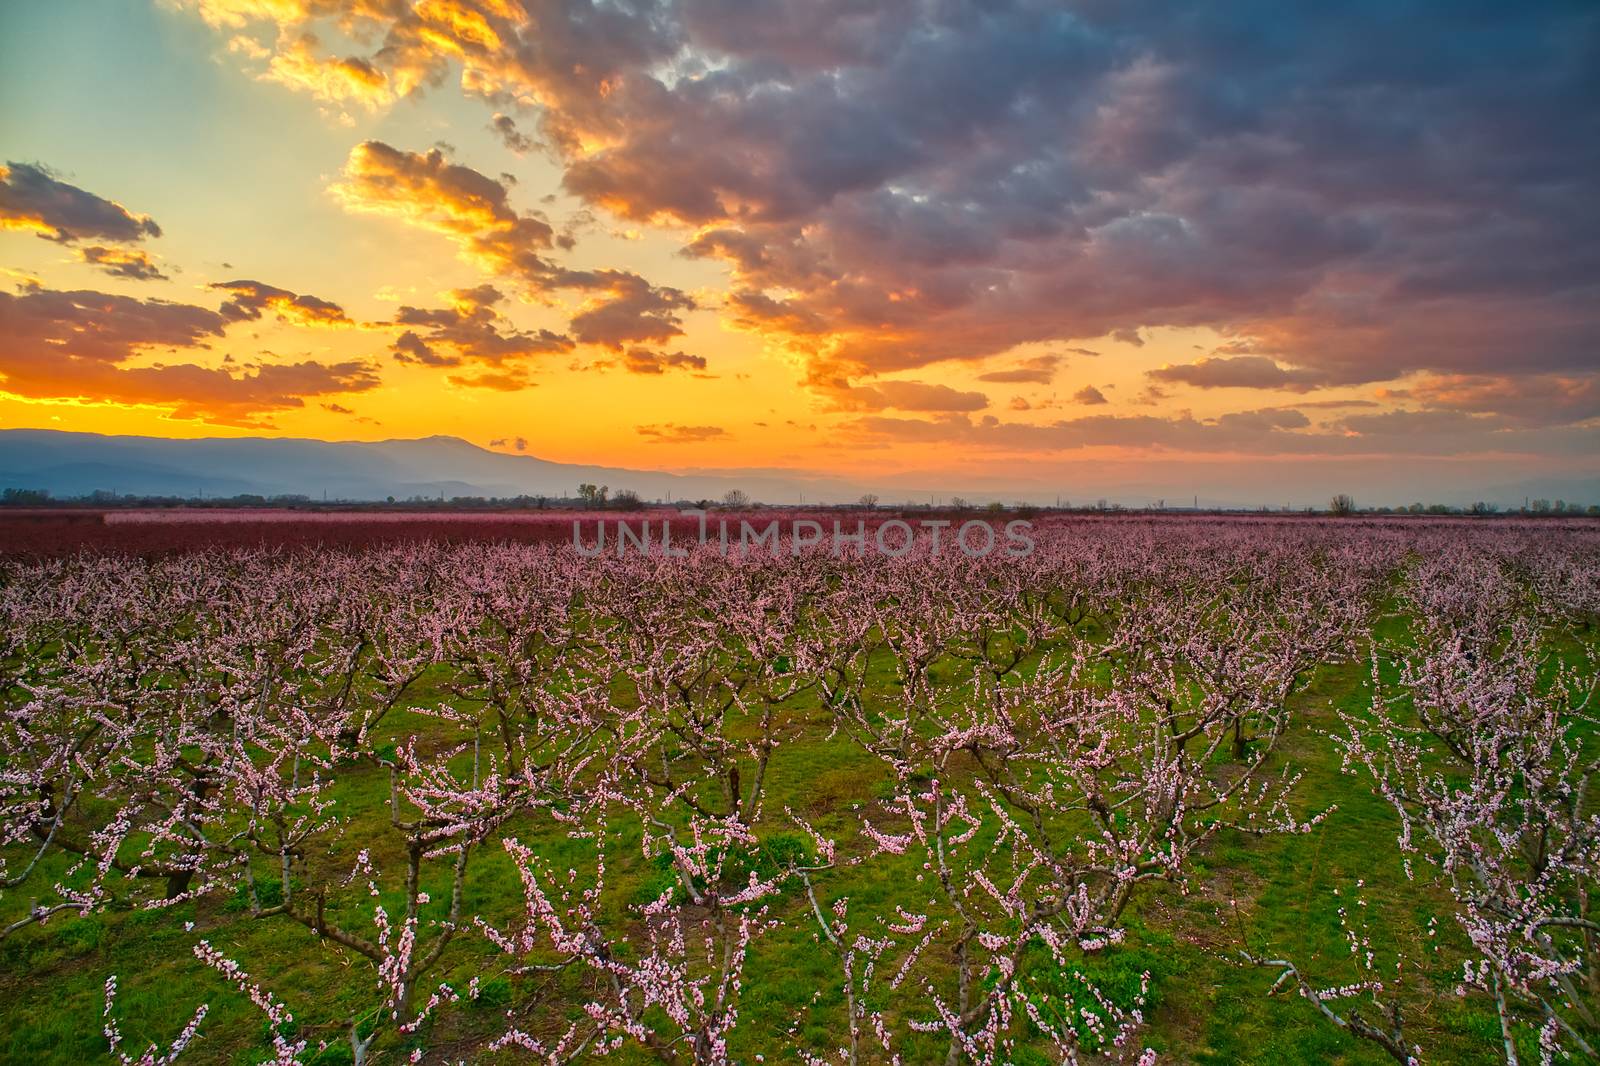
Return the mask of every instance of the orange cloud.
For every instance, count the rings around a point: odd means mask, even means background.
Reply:
[[[273,311],[280,320],[308,326],[349,326],[354,325],[339,305],[310,295],[303,295],[251,280],[238,280],[211,284],[209,288],[233,294],[221,305],[220,314],[230,322],[260,320],[264,311]]]
[[[564,282],[574,287],[598,289],[605,293],[591,299],[585,308],[573,317],[570,324],[575,338],[580,342],[621,349],[626,342],[667,340],[682,333],[679,312],[696,307],[691,297],[677,289],[652,286],[637,275],[616,271],[569,273]]]
[[[407,152],[377,141],[366,141],[352,149],[340,180],[330,190],[345,208],[354,212],[380,215],[447,236],[457,244],[465,258],[492,273],[538,283],[550,277],[556,269],[538,253],[554,244],[554,231],[547,221],[534,215],[519,213],[510,206],[507,187],[471,168],[452,163],[439,148],[423,153]]]
[[[727,436],[727,431],[721,427],[706,425],[682,425],[667,423],[658,425],[642,425],[637,427],[638,433],[657,443],[698,443]]]
[[[1027,359],[1012,369],[990,372],[978,375],[981,381],[997,383],[1025,383],[1048,384],[1053,378],[1061,357],[1056,355],[1043,355]]]
[[[295,36],[272,56],[263,79],[305,91],[324,103],[341,105],[355,103],[369,111],[376,111],[392,102],[396,95],[386,75],[367,60],[354,56],[330,57],[317,55],[318,38],[309,32]]]
[[[914,381],[880,381],[872,384],[829,391],[828,395],[844,409],[875,411],[889,409],[931,412],[967,412],[981,410],[988,406],[989,400],[983,393],[974,391],[959,391],[948,386]]]
[[[130,280],[167,280],[167,275],[163,274],[149,255],[142,250],[109,248],[97,245],[79,248],[80,261],[97,267],[106,274]]]
[[[1517,377],[1506,375],[1430,375],[1404,390],[1385,390],[1381,394],[1390,399],[1411,399],[1426,407],[1475,414],[1492,414],[1521,425],[1563,425],[1600,417],[1600,380],[1592,376],[1544,375]]]
[[[309,360],[291,364],[258,364],[239,370],[203,367],[192,363],[126,366],[134,357],[162,350],[202,349],[223,332],[225,317],[206,308],[85,291],[57,291],[34,287],[15,295],[0,292],[0,372],[5,390],[18,396],[164,406],[176,416],[255,426],[264,412],[304,406],[304,397],[369,390],[380,383],[374,368],[361,360],[325,363]]]
[[[707,360],[701,356],[689,354],[681,351],[668,353],[635,347],[627,349],[622,358],[622,367],[630,373],[645,375],[660,375],[669,370],[680,369],[704,372],[707,367]]]
[[[505,185],[471,168],[452,163],[438,148],[425,153],[406,152],[373,140],[353,148],[333,193],[349,210],[386,216],[445,235],[456,243],[464,257],[490,273],[520,281],[531,291],[576,290],[593,294],[569,324],[576,341],[620,349],[628,342],[663,341],[682,333],[680,313],[695,308],[693,299],[676,288],[654,286],[635,273],[618,270],[569,270],[540,254],[556,243],[552,227],[543,218],[512,209]]]
[[[494,308],[504,297],[494,286],[484,285],[451,292],[451,307],[428,309],[402,305],[396,315],[395,324],[408,327],[391,347],[397,362],[436,367],[458,367],[469,361],[499,367],[508,361],[571,350],[574,346],[569,338],[548,330],[518,331]],[[485,375],[477,378],[450,377],[455,384],[497,388],[506,392],[527,382],[520,369],[514,377],[505,371],[498,376]]]

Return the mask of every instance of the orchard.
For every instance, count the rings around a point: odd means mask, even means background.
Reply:
[[[921,539],[901,556],[814,547],[587,556],[563,540],[244,546],[19,558],[0,566],[0,1055],[15,1062],[629,1062],[708,1063],[1590,1062],[1600,1059],[1600,816],[1596,657],[1600,642],[1600,528],[1582,522],[1126,518],[1038,521],[1028,555],[935,552]]]

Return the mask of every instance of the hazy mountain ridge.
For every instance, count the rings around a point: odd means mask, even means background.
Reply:
[[[1512,509],[1531,497],[1600,504],[1600,477],[1550,477],[1486,485],[1454,484],[1397,470],[1387,485],[1363,485],[1346,472],[1325,476],[1326,485],[1296,483],[1291,491],[1263,476],[1245,484],[1183,484],[1197,473],[1175,476],[1177,484],[1115,483],[1115,473],[1087,468],[1079,478],[1046,483],[1029,469],[1013,472],[1001,466],[993,476],[951,484],[929,471],[903,472],[871,484],[757,468],[670,472],[554,462],[533,456],[499,453],[448,435],[369,442],[257,437],[178,439],[27,429],[0,430],[0,487],[43,489],[58,497],[83,496],[97,490],[136,495],[211,496],[302,494],[317,499],[371,501],[387,498],[536,495],[570,498],[585,481],[635,491],[647,500],[717,499],[736,487],[758,501],[783,504],[848,502],[871,490],[883,496],[884,502],[948,500],[957,492],[975,501],[1088,502],[1101,497],[1138,508],[1159,500],[1181,508],[1197,495],[1201,506],[1249,509],[1264,503],[1323,506],[1331,492],[1351,491],[1361,506],[1420,502],[1462,505],[1481,499]]]
[[[836,483],[770,476],[700,476],[553,462],[535,457],[493,452],[457,438],[442,436],[369,442],[330,442],[290,438],[220,438],[174,439],[37,430],[0,430],[0,487],[44,489],[59,497],[78,496],[98,490],[141,495],[302,495],[364,501],[421,496],[574,496],[578,485],[587,482],[636,491],[646,499],[719,497],[737,487],[760,499],[790,503],[829,490],[847,499],[852,487]]]

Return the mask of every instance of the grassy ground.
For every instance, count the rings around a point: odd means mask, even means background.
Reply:
[[[1276,759],[1305,772],[1297,791],[1300,812],[1337,807],[1318,828],[1304,836],[1220,836],[1197,865],[1186,892],[1164,885],[1141,896],[1132,910],[1128,943],[1095,958],[1089,975],[1109,989],[1133,987],[1142,971],[1153,973],[1152,1004],[1142,1039],[1174,1061],[1206,1063],[1375,1063],[1388,1061],[1380,1051],[1344,1035],[1297,995],[1267,995],[1278,973],[1238,962],[1240,948],[1293,959],[1320,985],[1342,984],[1359,976],[1337,914],[1342,904],[1361,914],[1381,961],[1405,953],[1407,1033],[1429,1050],[1433,1062],[1497,1062],[1498,1027],[1488,1004],[1452,994],[1459,963],[1448,921],[1430,936],[1428,913],[1444,913],[1436,886],[1407,880],[1394,845],[1396,818],[1360,777],[1344,773],[1326,732],[1337,728],[1336,708],[1358,711],[1367,702],[1365,664],[1324,667],[1295,698],[1297,715]],[[103,1057],[102,986],[111,973],[120,979],[116,1012],[128,1051],[171,1040],[201,1001],[211,1004],[201,1038],[184,1058],[198,1062],[260,1062],[269,1038],[261,1013],[190,953],[203,935],[289,1004],[304,1035],[343,1039],[330,1026],[370,1008],[377,998],[370,964],[281,917],[251,920],[239,900],[208,900],[163,911],[114,911],[82,918],[65,916],[0,941],[0,1061],[73,1064]],[[777,909],[786,922],[760,942],[748,969],[735,1048],[745,1060],[792,1061],[795,1043],[820,1052],[839,1046],[844,1009],[836,962],[817,943],[815,927],[799,893],[791,891]],[[853,806],[884,797],[888,778],[880,764],[842,738],[827,739],[828,721],[812,700],[802,698],[788,712],[809,738],[781,747],[769,774],[764,837],[793,831],[781,818],[786,805],[805,815],[823,832],[848,837]],[[338,778],[339,811],[352,822],[337,850],[311,861],[348,872],[357,844],[370,847],[378,863],[398,862],[398,836],[387,828],[387,781],[374,769],[356,765]],[[430,1050],[466,1060],[503,1027],[502,1009],[531,990],[521,977],[491,981],[478,1002],[447,1013],[426,1035]],[[520,912],[521,892],[514,866],[496,846],[474,856],[464,911],[508,922]],[[634,856],[614,873],[608,905],[618,911],[659,891],[661,872],[639,858],[637,825],[617,824],[615,856]],[[828,881],[824,904],[844,893],[863,911],[894,898],[912,871],[879,861]],[[431,982],[465,970],[464,959],[493,950],[479,937],[459,937]],[[396,713],[385,724],[393,739],[436,729],[432,719]],[[540,850],[557,863],[581,846],[548,831],[538,838]],[[448,872],[434,867],[432,916],[444,914]],[[404,1042],[385,1038],[383,1060],[403,1058]],[[340,915],[353,926],[370,929],[370,910]],[[313,1061],[348,1062],[348,1049],[339,1045]],[[941,1060],[943,1041],[930,1037],[922,1053]],[[533,844],[533,826],[510,831]],[[8,913],[27,901],[5,900]]]

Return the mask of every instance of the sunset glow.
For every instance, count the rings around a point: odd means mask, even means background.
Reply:
[[[1594,479],[1600,453],[1599,17],[1593,5],[1231,5],[595,0],[163,0],[122,4],[9,4],[0,19],[0,426],[170,437],[277,436],[369,441],[442,435],[551,460],[657,470],[776,470],[893,488],[1031,493],[1216,493],[1254,503],[1324,500],[1330,487],[1392,502],[1538,479]]]

